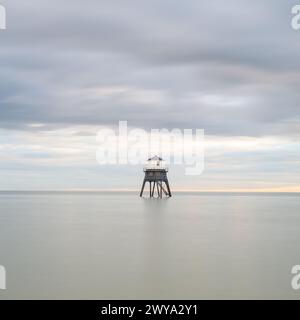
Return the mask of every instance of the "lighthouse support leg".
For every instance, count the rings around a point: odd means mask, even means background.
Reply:
[[[140,197],[142,197],[145,185],[145,181],[146,182],[144,179],[142,187],[140,194]]]
[[[155,187],[155,182],[154,180],[153,184],[151,197],[155,196],[154,195]]]
[[[157,197],[159,198],[160,197],[159,184],[160,183],[156,182],[157,190]]]
[[[159,183],[161,190],[161,194],[162,196],[162,191],[167,197],[168,195],[168,193],[164,187],[163,184],[164,181],[159,181]]]
[[[169,180],[165,181],[165,185],[166,184],[169,195],[169,197],[172,197],[171,191],[169,185],[168,181]]]

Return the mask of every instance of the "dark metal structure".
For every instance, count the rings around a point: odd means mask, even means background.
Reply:
[[[154,196],[155,192],[159,198],[163,198],[163,192],[166,196],[171,197],[172,195],[170,189],[168,180],[167,176],[168,168],[164,164],[163,159],[157,156],[148,159],[146,166],[144,168],[145,175],[142,187],[140,194],[141,198],[143,196],[144,188],[147,181],[150,185],[150,194],[149,192],[150,198]]]

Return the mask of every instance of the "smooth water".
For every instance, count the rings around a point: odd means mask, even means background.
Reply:
[[[300,197],[294,194],[281,195],[197,194],[177,194],[170,199],[141,199],[134,193],[0,193],[0,265],[5,266],[7,274],[7,291],[0,290],[0,299],[154,299],[232,299],[273,299],[300,298],[300,291],[294,291],[291,286],[291,267],[300,263]]]

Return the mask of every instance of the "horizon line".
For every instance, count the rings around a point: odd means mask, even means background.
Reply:
[[[141,189],[53,189],[37,190],[31,189],[25,190],[18,189],[20,190],[1,190],[0,188],[0,193],[23,193],[29,192],[38,193],[62,193],[66,192],[81,193],[97,193],[104,192],[102,193],[108,192],[131,193],[135,192],[139,193]],[[286,190],[288,189],[283,190],[277,189],[278,190],[266,189],[230,189],[226,190],[222,189],[218,190],[214,190],[192,189],[176,189],[171,191],[174,193],[249,193],[289,193],[300,194],[300,190]]]

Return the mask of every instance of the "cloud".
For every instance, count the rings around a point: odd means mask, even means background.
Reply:
[[[203,1],[189,0],[184,2],[127,0],[122,1],[70,0],[65,1],[31,0],[24,2],[3,0],[8,16],[8,29],[0,34],[1,51],[0,56],[0,125],[3,135],[9,140],[17,133],[28,137],[24,141],[19,137],[21,145],[32,145],[34,134],[57,134],[63,130],[82,127],[77,131],[77,138],[69,143],[76,145],[83,144],[91,129],[104,125],[117,125],[119,120],[128,120],[130,126],[145,128],[203,128],[208,136],[238,140],[242,137],[257,139],[273,139],[279,142],[290,141],[294,148],[298,148],[296,142],[299,137],[300,103],[299,53],[300,49],[299,34],[290,28],[292,1],[247,0],[213,1]],[[46,142],[47,150],[23,150],[18,143],[18,154],[10,155],[12,163],[21,156],[28,165],[51,161],[65,156],[63,148],[56,152],[53,143],[58,145],[61,138]],[[235,153],[234,159],[244,160],[243,155]],[[278,159],[279,165],[285,163],[283,158]],[[222,149],[219,160],[226,151]],[[257,150],[250,150],[256,156]],[[77,160],[84,160],[77,154]]]

